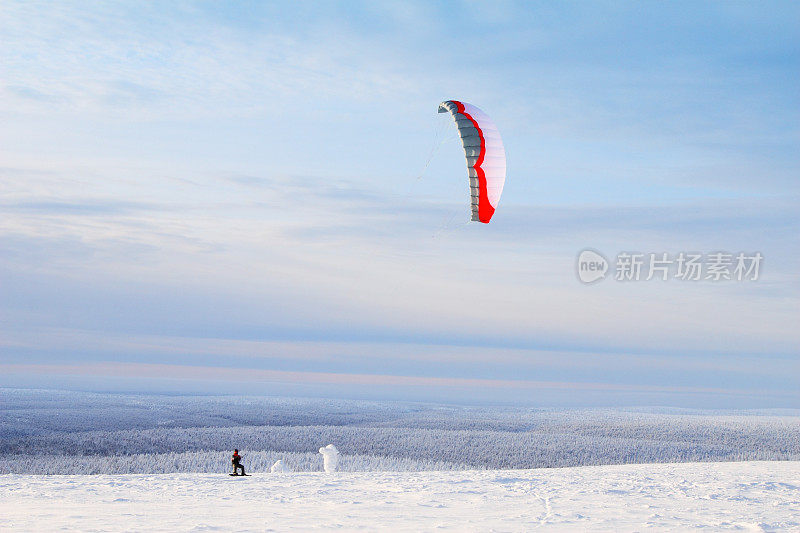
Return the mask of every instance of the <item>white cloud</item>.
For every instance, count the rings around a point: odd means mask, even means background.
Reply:
[[[376,103],[394,92],[412,87],[406,78],[384,60],[351,53],[359,47],[357,34],[317,35],[311,41],[277,29],[244,32],[221,23],[198,10],[175,5],[124,4],[102,6],[42,5],[34,3],[11,3],[0,14],[0,23],[3,27],[4,110],[48,113],[54,110],[73,113],[112,114],[150,120],[164,116],[183,117],[246,115],[261,112],[276,112],[287,105],[300,106],[304,99],[312,106],[315,99],[348,98],[351,102]]]
[[[782,249],[783,236],[766,239],[758,231],[748,236],[741,224],[781,224],[792,216],[776,217],[773,204],[748,212],[736,206],[695,214],[696,206],[659,210],[634,208],[537,209],[511,207],[490,226],[456,224],[446,228],[445,208],[412,197],[398,198],[327,179],[232,175],[165,179],[163,175],[137,172],[135,182],[120,174],[85,180],[80,188],[58,174],[27,172],[18,176],[6,169],[11,196],[2,235],[9,252],[5,267],[19,273],[34,271],[56,283],[98,284],[96,297],[123,280],[134,280],[142,287],[176,287],[199,294],[223,294],[223,309],[205,309],[231,329],[239,319],[257,329],[260,315],[269,324],[321,324],[339,331],[372,331],[422,337],[533,345],[543,342],[555,345],[650,350],[671,346],[675,353],[698,350],[746,353],[790,352],[797,345],[795,296],[783,298],[797,255]],[[762,251],[768,262],[760,282],[719,284],[657,283],[622,284],[612,281],[590,288],[575,281],[574,255],[589,244],[613,254],[626,250],[679,252],[684,249]],[[166,311],[182,304],[178,293],[161,301]],[[223,312],[238,307],[230,319]],[[136,297],[124,291],[115,297]]]

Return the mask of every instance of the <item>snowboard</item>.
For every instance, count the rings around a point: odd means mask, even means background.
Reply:
[[[248,474],[238,475],[240,474],[229,473],[229,476],[236,477],[244,477],[249,476]]]

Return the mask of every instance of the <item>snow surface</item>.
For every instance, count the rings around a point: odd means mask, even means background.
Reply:
[[[529,531],[534,529],[612,531],[653,530],[685,530],[701,527],[716,530],[771,531],[800,531],[800,462],[737,462],[595,466],[553,469],[440,472],[362,472],[259,474],[236,478],[222,474],[145,474],[78,476],[0,475],[0,531],[106,531],[129,530],[166,531],[372,530],[411,531]]]

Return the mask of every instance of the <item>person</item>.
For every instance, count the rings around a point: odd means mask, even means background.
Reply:
[[[241,471],[242,476],[246,475],[244,467],[241,463],[242,457],[239,453],[239,449],[235,449],[232,457],[233,471],[234,475],[239,475],[238,472],[239,468]]]

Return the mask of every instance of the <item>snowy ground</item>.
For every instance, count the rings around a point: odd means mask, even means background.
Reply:
[[[260,474],[236,479],[223,474],[55,476],[0,475],[0,531],[81,531],[136,530],[161,531],[376,530],[529,531],[535,529],[608,531],[654,529],[686,530],[701,527],[713,530],[800,531],[800,462],[750,462],[742,463],[700,463],[582,467],[557,469],[442,472],[403,472]]]

